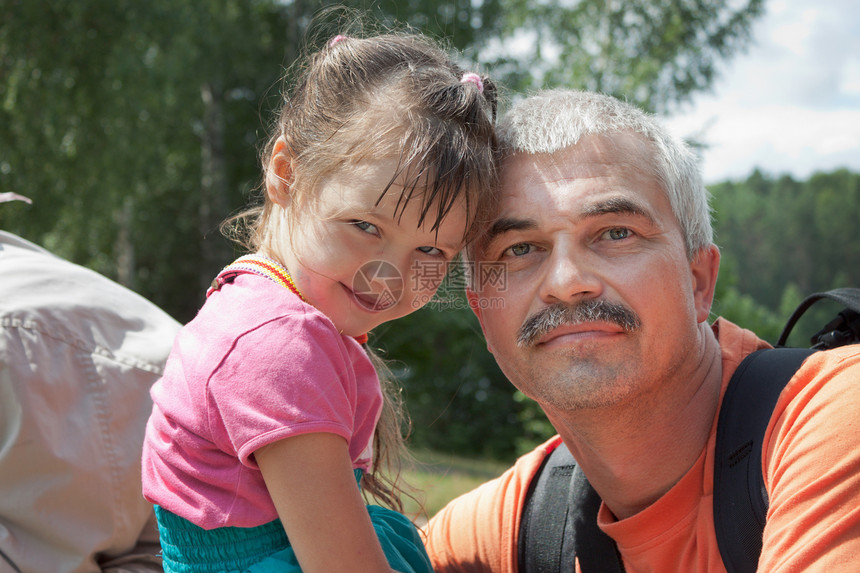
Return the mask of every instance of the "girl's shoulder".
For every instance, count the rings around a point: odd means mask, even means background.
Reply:
[[[206,323],[207,327],[230,330],[237,333],[263,325],[273,320],[293,321],[298,323],[311,322],[330,322],[323,314],[289,290],[264,277],[250,274],[237,276],[232,282],[226,284],[210,295],[196,317],[189,325],[196,323]]]
[[[255,275],[241,275],[210,296],[195,318],[185,326],[180,336],[196,340],[201,347],[195,350],[208,355],[210,361],[218,362],[227,354],[235,350],[240,340],[245,340],[244,348],[248,348],[248,341],[254,341],[269,352],[276,352],[284,354],[305,353],[311,351],[342,355],[349,362],[355,360],[354,354],[362,348],[339,333],[333,323],[322,313],[289,290],[263,277]]]

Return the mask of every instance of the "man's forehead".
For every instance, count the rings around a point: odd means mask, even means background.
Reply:
[[[529,190],[538,187],[551,187],[573,181],[606,177],[619,177],[628,172],[633,176],[652,175],[653,156],[650,148],[640,136],[630,133],[618,133],[611,136],[591,135],[585,137],[575,144],[551,153],[515,153],[503,159],[500,172],[502,201],[509,199],[520,199],[528,195]]]
[[[502,188],[507,192],[512,191],[514,186],[544,184],[594,176],[600,169],[600,165],[584,161],[585,155],[579,146],[562,149],[553,153],[517,153],[504,159],[501,168],[501,178]]]

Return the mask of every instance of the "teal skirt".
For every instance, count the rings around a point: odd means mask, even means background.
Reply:
[[[160,507],[155,506],[162,550],[163,565],[165,573],[302,573],[279,519],[253,528],[227,527],[206,530]],[[432,573],[432,567],[417,529],[405,516],[389,509],[373,505],[367,506],[376,533],[392,569],[402,573]],[[361,470],[356,470],[359,479]]]

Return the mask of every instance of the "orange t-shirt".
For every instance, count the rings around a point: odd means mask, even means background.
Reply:
[[[814,354],[802,366],[781,393],[763,441],[763,470],[770,503],[758,571],[860,571],[860,344]],[[714,530],[712,498],[717,411],[709,440],[696,462],[672,489],[642,512],[618,522],[604,505],[597,516],[599,527],[617,542],[627,572],[724,572]],[[452,501],[429,522],[427,534],[428,550],[437,573],[461,572],[517,573],[517,542],[522,506],[530,482],[545,456],[561,442],[558,435],[521,458],[505,474]],[[769,346],[752,333],[720,318],[713,326],[721,346],[723,375],[721,396],[741,360],[755,350]]]

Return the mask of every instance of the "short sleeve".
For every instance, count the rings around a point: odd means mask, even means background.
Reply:
[[[857,413],[860,409],[860,346],[854,345],[815,354],[807,360],[783,392],[765,438],[764,474],[770,501],[759,570],[777,571],[842,571],[855,569],[860,552],[860,426]]]
[[[218,447],[237,456],[244,465],[256,468],[252,455],[257,448],[284,438],[309,432],[327,432],[339,435],[350,441],[354,430],[359,397],[355,373],[340,336],[323,317],[306,314],[275,318],[257,326],[241,335],[212,374],[206,389],[206,415],[212,437]]]

